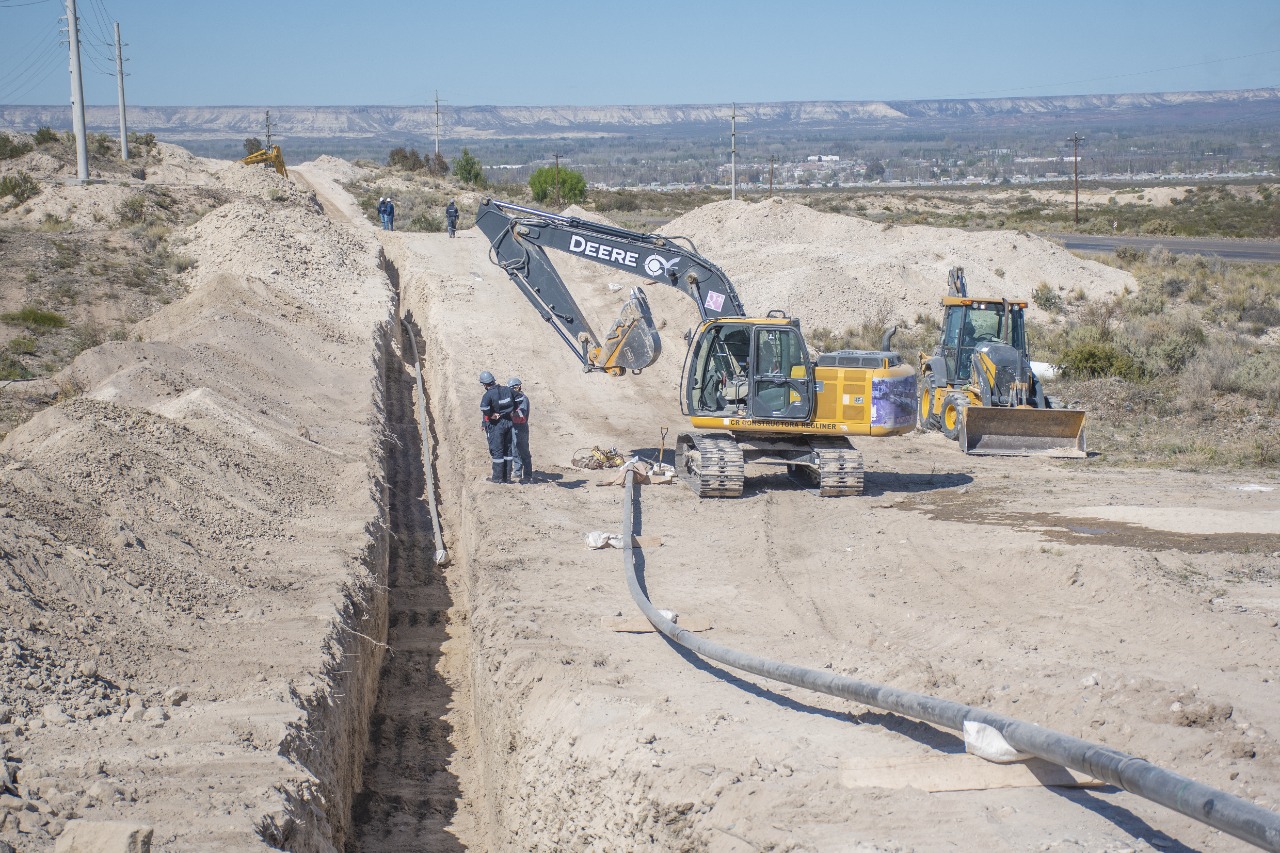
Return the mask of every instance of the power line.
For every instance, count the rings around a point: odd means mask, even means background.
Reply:
[[[14,3],[8,3],[0,1],[0,8],[15,8],[27,6],[39,5],[48,2],[52,2],[52,0],[27,0],[26,2]]]
[[[47,44],[39,56],[21,71],[9,76],[0,86],[0,99],[8,99],[15,97],[18,90],[29,91],[26,87],[31,78],[43,71],[50,69],[56,69],[58,65],[57,58],[61,52],[60,42],[54,41]]]

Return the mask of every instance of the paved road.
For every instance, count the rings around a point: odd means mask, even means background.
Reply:
[[[1196,254],[1220,257],[1225,260],[1280,263],[1280,241],[1202,238],[1101,236],[1070,234],[1052,234],[1047,236],[1071,250],[1085,252],[1110,253],[1119,247],[1125,246],[1146,250],[1161,246],[1174,254]]]

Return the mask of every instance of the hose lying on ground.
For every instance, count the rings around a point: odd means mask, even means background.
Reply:
[[[622,535],[627,584],[634,601],[655,629],[676,643],[701,656],[755,675],[851,700],[963,733],[965,721],[981,723],[996,729],[1014,749],[1104,781],[1274,853],[1280,850],[1280,815],[1235,796],[1155,766],[1138,757],[996,713],[960,703],[747,654],[708,641],[674,623],[655,608],[641,587],[636,565],[635,516],[640,494],[632,472],[626,473]]]

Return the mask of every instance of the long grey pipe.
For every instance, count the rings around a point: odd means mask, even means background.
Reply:
[[[629,592],[650,623],[669,639],[703,657],[763,677],[850,700],[962,732],[964,721],[975,721],[996,728],[1014,749],[1089,775],[1185,815],[1269,851],[1280,851],[1280,815],[1243,799],[1150,764],[1145,760],[1116,750],[972,706],[751,655],[706,641],[663,616],[645,595],[638,578],[635,559],[635,508],[640,496],[631,471],[626,472],[623,522],[624,556]]]

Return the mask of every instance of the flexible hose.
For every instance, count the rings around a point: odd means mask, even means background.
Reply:
[[[639,491],[632,470],[626,473],[623,521],[624,559],[628,587],[634,600],[654,628],[674,642],[703,657],[755,675],[850,700],[961,732],[965,721],[974,721],[996,728],[1016,750],[1086,774],[1178,812],[1269,851],[1280,851],[1280,815],[1243,799],[1150,764],[1146,760],[1029,723],[964,704],[751,655],[703,639],[664,617],[648,598],[640,584],[635,558],[635,512],[639,502]]]

